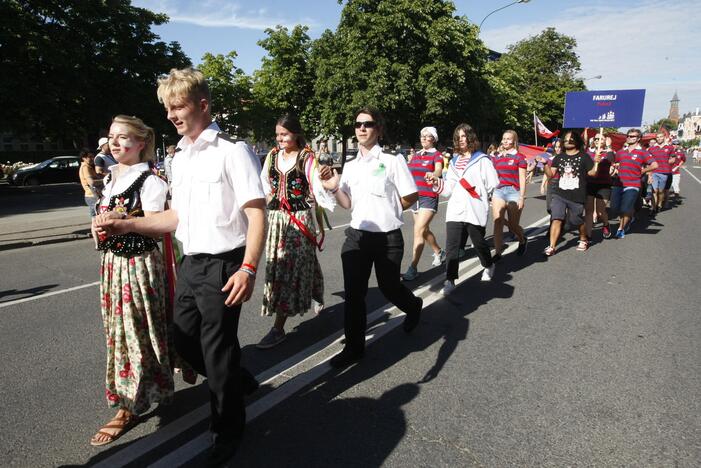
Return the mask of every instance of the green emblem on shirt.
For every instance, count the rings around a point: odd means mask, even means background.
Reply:
[[[385,166],[381,161],[378,166],[373,173],[373,176],[380,177],[384,176],[385,174]]]

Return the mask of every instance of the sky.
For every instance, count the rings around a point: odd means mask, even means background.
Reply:
[[[526,3],[518,3],[493,14],[484,22],[480,36],[488,48],[502,52],[511,44],[537,34],[547,27],[555,27],[558,32],[574,37],[578,44],[577,50],[582,66],[581,76],[590,90],[647,89],[642,123],[648,124],[667,116],[673,93],[678,92],[681,113],[693,112],[701,106],[701,30],[701,0],[589,0],[585,2],[573,0],[531,0]],[[249,74],[259,67],[265,52],[256,42],[266,37],[264,30],[277,25],[292,27],[296,24],[308,25],[311,38],[317,38],[326,29],[336,29],[342,7],[336,0],[202,0],[198,2],[183,0],[133,0],[133,5],[168,14],[170,23],[154,27],[154,32],[167,42],[178,41],[186,54],[197,65],[205,53],[222,54],[235,50],[238,55],[235,64]],[[478,24],[492,11],[514,0],[455,0],[456,13]],[[601,79],[587,79],[600,75]]]

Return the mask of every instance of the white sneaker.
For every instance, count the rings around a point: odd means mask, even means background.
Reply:
[[[481,278],[482,281],[491,281],[493,277],[495,270],[495,266],[493,263],[492,265],[484,269]]]
[[[324,304],[316,301],[317,300],[312,299],[312,309],[314,312],[314,313],[318,315],[324,308]]]
[[[437,267],[441,265],[445,260],[446,256],[446,254],[444,250],[440,250],[440,252],[438,253],[434,253],[433,256],[432,267]]]
[[[442,291],[442,295],[446,296],[450,294],[454,291],[456,287],[453,281],[449,280],[444,280],[444,285]]]

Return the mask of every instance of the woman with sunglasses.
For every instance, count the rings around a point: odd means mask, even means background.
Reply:
[[[602,221],[602,234],[605,239],[609,239],[612,234],[610,229],[607,211],[607,204],[611,197],[611,192],[612,182],[611,171],[612,163],[615,157],[614,153],[606,150],[606,139],[602,134],[598,134],[593,139],[593,152],[590,148],[587,153],[593,161],[596,160],[597,156],[601,156],[596,176],[587,176],[587,197],[585,205],[585,227],[588,239],[591,241],[595,214],[597,220]]]
[[[315,219],[315,204],[332,210],[335,205],[333,197],[324,190],[318,175],[319,166],[314,154],[304,140],[302,127],[297,117],[287,114],[278,119],[275,130],[277,145],[267,156],[260,176],[263,189],[267,197],[268,217],[268,226],[266,244],[266,269],[262,308],[262,316],[275,316],[274,325],[256,346],[260,349],[270,349],[286,339],[284,327],[288,317],[303,314],[312,307],[317,314],[323,309],[323,275],[315,252],[320,245],[317,240],[317,224],[321,225],[321,219]]]
[[[334,195],[338,204],[351,211],[350,227],[346,229],[346,236],[341,255],[343,269],[345,297],[344,312],[345,344],[344,350],[329,361],[333,368],[342,368],[362,359],[365,350],[366,310],[365,298],[367,293],[369,277],[374,264],[378,286],[387,299],[406,314],[403,324],[405,332],[411,332],[419,323],[423,300],[417,297],[402,283],[400,270],[404,247],[401,227],[403,223],[402,212],[414,204],[418,198],[416,185],[404,158],[384,152],[378,143],[384,132],[383,117],[377,109],[365,106],[356,113],[354,126],[358,145],[358,156],[345,165],[342,176],[328,166],[321,169],[321,177],[324,187]]]
[[[445,260],[445,253],[438,245],[435,236],[430,229],[430,223],[438,209],[438,196],[432,189],[425,179],[425,175],[430,172],[436,177],[442,177],[443,159],[441,152],[434,147],[438,139],[436,127],[424,127],[420,133],[420,137],[422,149],[411,158],[408,165],[418,190],[418,200],[412,208],[414,221],[413,244],[413,253],[412,262],[402,278],[407,281],[414,280],[418,275],[417,267],[426,241],[433,251],[432,267],[439,267]]]

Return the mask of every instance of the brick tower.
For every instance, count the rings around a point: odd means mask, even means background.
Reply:
[[[675,122],[677,125],[679,121],[679,100],[676,90],[674,95],[670,103],[671,103],[669,113],[668,119],[669,119]]]

